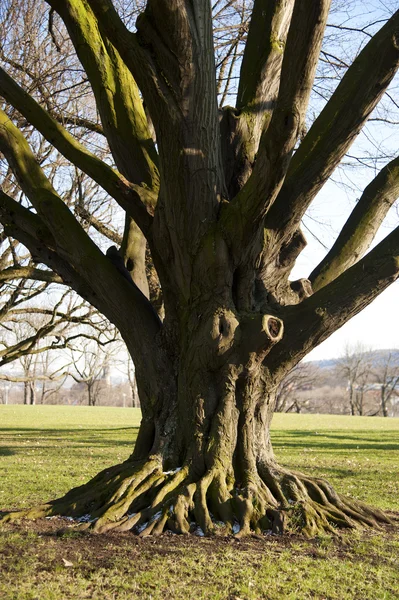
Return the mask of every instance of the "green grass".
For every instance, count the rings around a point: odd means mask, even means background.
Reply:
[[[139,540],[131,534],[92,536],[69,529],[62,535],[56,534],[56,525],[52,520],[35,524],[5,525],[0,529],[0,598],[20,600],[80,599],[91,598],[105,600],[138,598],[143,599],[250,599],[387,600],[399,598],[399,534],[397,528],[375,532],[366,530],[339,537],[324,536],[308,541],[295,536],[254,538],[239,542],[229,538],[217,540],[165,535],[158,539]],[[23,507],[61,495],[71,487],[82,483],[106,466],[124,460],[131,453],[140,417],[139,410],[117,408],[0,406],[0,509]],[[399,511],[399,419],[393,419],[307,415],[275,415],[272,437],[277,457],[281,464],[328,478],[341,492],[386,509]],[[65,566],[62,558],[73,565]]]
[[[70,487],[82,484],[104,467],[124,460],[131,454],[137,434],[140,417],[139,409],[106,408],[55,406],[41,406],[27,407],[19,405],[0,406],[0,509],[6,507],[11,508],[22,507],[63,495]]]

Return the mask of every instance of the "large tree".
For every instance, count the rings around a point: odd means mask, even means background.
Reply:
[[[255,0],[241,65],[235,106],[218,107],[210,0],[148,0],[132,29],[124,12],[118,12],[110,0],[49,0],[51,33],[56,44],[55,18],[62,20],[91,88],[101,123],[98,131],[108,142],[116,169],[87,148],[67,129],[72,120],[53,108],[53,98],[37,101],[4,70],[0,69],[0,93],[11,109],[0,113],[0,148],[31,206],[27,206],[1,191],[0,218],[7,234],[27,246],[36,262],[45,264],[117,326],[134,361],[142,409],[142,421],[133,454],[126,462],[103,471],[87,484],[54,501],[26,512],[9,514],[6,518],[59,514],[77,516],[90,514],[95,531],[137,529],[144,535],[170,529],[183,533],[198,525],[204,532],[280,530],[285,525],[312,535],[322,529],[388,520],[382,512],[339,495],[327,482],[281,468],[274,457],[269,432],[277,389],[284,376],[311,350],[371,302],[399,276],[399,226],[366,255],[381,222],[399,193],[399,158],[392,159],[366,187],[330,252],[306,279],[290,281],[290,273],[305,244],[301,218],[347,152],[391,82],[399,65],[399,11],[395,12],[364,47],[346,71],[335,90],[306,133],[305,119],[330,7],[330,0]],[[62,184],[56,191],[19,128],[17,115],[33,126],[62,155],[103,188],[127,214],[119,260],[115,247],[107,257],[87,234],[64,201]],[[152,304],[145,264],[147,246],[162,291],[163,309]]]

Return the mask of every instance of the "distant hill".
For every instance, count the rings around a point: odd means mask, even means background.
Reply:
[[[399,364],[399,348],[394,349],[380,349],[372,351],[369,353],[363,353],[366,354],[370,354],[372,357],[372,362],[373,366],[378,366],[378,363],[385,362],[391,353],[392,359],[392,364]],[[321,369],[333,369],[336,365],[340,358],[334,358],[332,359],[327,359],[315,361],[310,361],[312,364]]]

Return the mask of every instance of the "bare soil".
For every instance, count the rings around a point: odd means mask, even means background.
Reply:
[[[62,558],[73,563],[77,556],[85,556],[85,561],[90,563],[92,570],[100,568],[108,568],[113,565],[116,552],[129,553],[134,560],[135,569],[148,568],[148,555],[164,556],[191,550],[200,550],[205,554],[218,552],[232,546],[237,552],[248,554],[248,560],[255,560],[258,554],[268,552],[279,553],[301,544],[301,554],[320,559],[320,538],[306,539],[302,536],[294,534],[274,535],[251,535],[240,539],[233,536],[223,536],[201,537],[194,535],[179,535],[167,532],[156,537],[150,536],[142,538],[130,532],[123,533],[115,532],[96,534],[89,531],[80,531],[74,526],[70,526],[66,518],[49,518],[2,525],[3,531],[35,534],[50,546],[57,545],[62,551]],[[349,555],[356,560],[350,552],[351,540],[350,532],[332,537],[333,553],[342,558]],[[388,538],[399,534],[397,525],[385,525],[380,526],[379,534]],[[376,535],[376,530],[367,528],[362,531],[362,539],[366,540]],[[13,556],[16,547],[6,545],[2,552],[3,556]],[[398,523],[399,513],[389,513]],[[46,555],[46,544],[40,544],[41,551]],[[51,570],[52,564],[47,563],[47,570]],[[60,558],[56,557],[53,562],[60,563]]]

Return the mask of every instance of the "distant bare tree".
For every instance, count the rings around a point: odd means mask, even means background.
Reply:
[[[19,361],[21,365],[22,375],[0,374],[0,380],[5,382],[5,386],[1,388],[1,393],[7,404],[8,392],[10,388],[10,383],[23,384],[23,403],[27,405],[35,405],[37,402],[37,395],[39,391],[39,403],[43,404],[46,398],[60,389],[68,376],[67,365],[57,366],[56,362],[50,359],[50,352],[48,351],[43,354],[26,354],[20,357]]]
[[[347,344],[342,355],[337,362],[337,370],[338,374],[346,379],[349,405],[351,415],[362,415],[364,411],[364,395],[367,385],[370,380],[371,370],[371,357],[370,350],[360,343],[353,345]]]
[[[92,339],[106,340],[108,330],[112,328],[107,320],[99,314],[97,310],[89,305],[69,290],[56,292],[57,302],[52,308],[48,308],[43,298],[36,304],[32,304],[32,295],[28,295],[26,301],[24,295],[5,312],[2,321],[0,318],[0,368],[24,356],[40,354],[51,350],[55,351],[66,348],[80,337]],[[26,284],[26,279],[21,281]]]
[[[315,383],[318,377],[318,370],[316,366],[310,363],[304,363],[302,362],[292,369],[283,380],[280,385],[276,397],[276,412],[295,412],[300,413],[309,401],[301,397],[298,393],[311,388]]]
[[[131,395],[132,403],[132,407],[140,407],[140,401],[138,391],[137,383],[133,361],[129,355],[127,365],[127,373],[128,379]]]
[[[388,417],[389,404],[393,399],[395,397],[399,397],[399,351],[394,352],[390,352],[387,354],[382,354],[378,359],[377,366],[373,370],[373,375],[377,383],[380,384],[380,412],[384,417]]]
[[[85,384],[87,392],[89,406],[96,406],[103,388],[109,384],[107,379],[110,360],[112,355],[118,349],[109,346],[118,339],[114,330],[114,336],[110,338],[99,346],[97,340],[92,340],[87,342],[82,346],[73,349],[72,352],[74,367],[70,374],[76,382]]]

